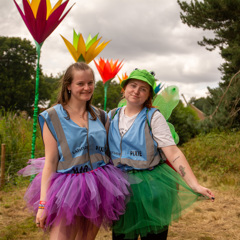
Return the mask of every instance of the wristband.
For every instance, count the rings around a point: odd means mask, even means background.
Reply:
[[[45,209],[46,201],[40,201],[39,204],[38,209]]]
[[[38,209],[45,209],[45,205],[41,204],[40,203]]]

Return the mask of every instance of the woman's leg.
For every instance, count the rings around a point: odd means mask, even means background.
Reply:
[[[99,230],[99,227],[98,227],[91,222],[85,218],[81,217],[77,217],[75,220],[75,223],[70,225],[66,226],[66,222],[67,221],[63,220],[58,224],[54,225],[51,229],[50,234],[50,240],[94,240]]]
[[[76,236],[77,233],[75,225],[70,225],[66,226],[66,222],[65,219],[62,219],[60,223],[56,224],[55,224],[51,227],[50,234],[50,240],[74,240]]]
[[[168,228],[165,228],[167,229],[162,232],[158,234],[149,234],[145,237],[141,237],[141,240],[166,240],[167,238],[168,232]]]
[[[81,218],[79,223],[78,225],[78,229],[77,234],[75,240],[93,240],[95,239],[97,234],[99,230],[99,227],[94,224],[90,221],[84,218]],[[84,226],[83,228],[81,227],[80,229],[80,226]]]
[[[129,239],[125,239],[124,237],[125,235],[124,234],[116,235],[112,230],[112,240],[131,240]],[[139,238],[133,238],[135,239],[130,239],[132,240],[136,240]]]

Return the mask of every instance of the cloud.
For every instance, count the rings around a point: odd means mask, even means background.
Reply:
[[[218,68],[222,62],[222,60],[217,51],[210,52],[197,44],[203,36],[211,34],[200,29],[196,29],[190,28],[182,23],[180,19],[180,9],[176,1],[163,0],[159,1],[153,0],[88,0],[71,0],[69,6],[76,1],[75,5],[68,15],[58,27],[45,42],[42,48],[41,63],[44,73],[55,75],[62,72],[74,61],[61,38],[60,33],[72,43],[73,28],[77,32],[81,32],[86,39],[89,33],[93,36],[98,33],[105,40],[112,40],[99,56],[110,59],[110,58],[124,60],[124,65],[120,73],[127,72],[128,74],[136,67],[155,71],[156,77],[167,85],[174,84],[180,87],[180,91],[184,93],[186,98],[206,96],[207,86],[215,87],[220,80],[221,76]],[[0,28],[1,35],[18,37],[30,39],[34,43],[32,38],[20,16],[13,2],[1,0],[0,7],[0,19],[1,23]],[[95,72],[97,79],[101,79],[94,64],[90,63]],[[58,1],[50,1],[55,4]]]

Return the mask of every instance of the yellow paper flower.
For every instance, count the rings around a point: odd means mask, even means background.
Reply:
[[[80,62],[82,61],[88,64],[89,63],[101,52],[110,41],[106,42],[102,42],[99,46],[97,46],[102,38],[96,39],[98,38],[98,34],[92,38],[90,34],[89,35],[86,44],[81,33],[77,34],[74,29],[73,31],[73,44],[72,44],[65,38],[61,35],[69,51],[76,62]]]
[[[121,79],[118,75],[118,77],[120,84],[120,86],[122,81],[127,79],[128,77],[129,76],[125,73],[124,75],[123,73]]]

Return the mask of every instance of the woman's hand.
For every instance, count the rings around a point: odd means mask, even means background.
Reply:
[[[189,164],[183,153],[181,151],[177,146],[170,146],[166,147],[163,147],[162,150],[169,161],[176,171],[182,176],[185,181],[194,191],[203,195],[203,196],[208,198],[214,201],[215,198],[213,193],[212,193],[210,189],[204,187],[199,184]]]
[[[45,228],[45,222],[47,215],[46,216],[46,211],[43,209],[38,209],[38,211],[36,217],[36,223],[37,227],[39,227],[43,229]]]
[[[200,185],[197,186],[197,187],[193,189],[194,191],[201,194],[205,197],[210,198],[208,199],[212,200],[212,203],[215,199],[214,195],[211,191],[211,190]]]

